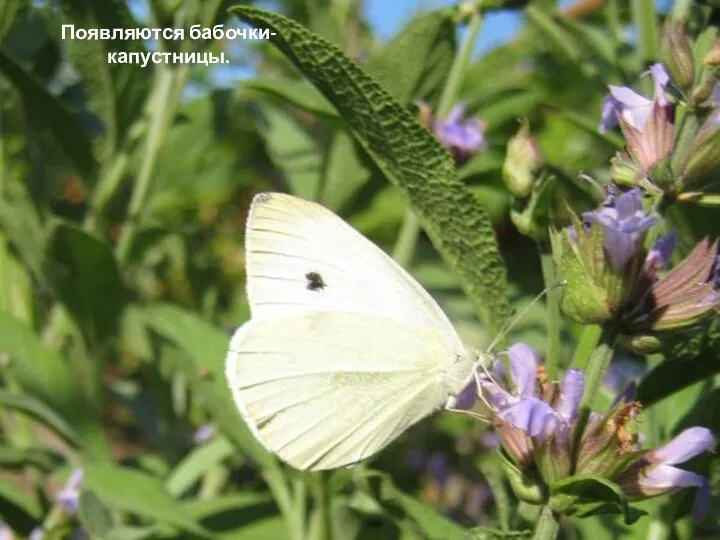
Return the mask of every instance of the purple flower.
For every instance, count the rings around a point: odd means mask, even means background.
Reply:
[[[199,445],[204,443],[208,441],[215,433],[213,426],[209,424],[204,424],[198,428],[195,432],[192,437],[192,443],[195,445]]]
[[[436,119],[433,123],[433,130],[436,136],[443,146],[450,150],[456,159],[463,160],[485,148],[485,142],[482,122],[476,117],[463,120],[465,106],[461,103],[457,103],[445,119]]]
[[[603,383],[606,388],[613,394],[620,394],[624,389],[633,388],[632,384],[643,375],[646,370],[640,363],[626,357],[613,361],[606,372]],[[625,401],[630,401],[635,397],[624,395]]]
[[[645,262],[647,270],[652,274],[665,267],[668,263],[677,243],[677,232],[674,230],[669,233],[659,238],[653,245],[649,252]]]
[[[662,108],[669,105],[664,93],[664,87],[669,83],[669,75],[661,64],[656,63],[648,70],[653,80],[655,93],[654,100],[651,100],[637,93],[629,87],[609,85],[610,92],[603,100],[601,108],[601,121],[598,129],[600,133],[604,133],[618,124],[618,118],[621,117],[633,127],[642,131],[652,111],[653,101],[657,102]]]
[[[613,206],[604,206],[595,211],[585,212],[583,216],[585,222],[602,224],[603,230],[603,244],[612,266],[616,270],[621,270],[634,255],[638,247],[638,242],[643,232],[649,228],[657,222],[657,217],[647,215],[642,208],[641,190],[635,188],[621,195],[615,199]]]
[[[619,483],[629,496],[644,497],[664,494],[685,487],[696,487],[697,491],[693,511],[694,518],[700,520],[704,517],[708,509],[710,492],[709,484],[705,478],[695,473],[677,468],[672,466],[686,461],[710,449],[716,443],[712,434],[707,428],[697,426],[685,430],[664,446],[656,450],[647,452],[642,459],[621,476]]]
[[[68,513],[73,514],[77,513],[79,494],[79,487],[82,482],[84,474],[82,469],[75,469],[61,490],[56,495],[56,500]]]
[[[516,343],[509,348],[508,353],[511,373],[510,377],[516,392],[510,393],[493,381],[482,382],[483,391],[487,394],[489,403],[496,415],[503,421],[513,427],[521,430],[531,437],[539,436],[544,434],[549,423],[555,415],[552,408],[545,402],[537,397],[535,389],[539,361],[536,354],[530,347],[522,343]],[[497,371],[502,372],[502,363],[497,363]]]

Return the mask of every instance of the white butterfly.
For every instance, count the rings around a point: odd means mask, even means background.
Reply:
[[[445,314],[427,292],[392,259],[327,208],[289,195],[273,193],[256,195],[251,206],[246,235],[247,290],[252,318],[233,335],[226,359],[226,376],[236,404],[255,437],[271,452],[298,469],[321,470],[351,465],[378,452],[412,425],[441,407],[453,408],[458,394],[472,383],[476,365],[489,363],[490,357],[464,345]]]

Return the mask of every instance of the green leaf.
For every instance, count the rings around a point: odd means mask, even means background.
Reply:
[[[550,486],[550,504],[553,510],[568,515],[583,517],[606,514],[620,514],[624,516],[625,523],[629,525],[633,523],[645,513],[629,506],[625,494],[619,486],[602,477],[591,475],[576,475],[557,482]]]
[[[491,222],[486,211],[458,179],[452,159],[427,130],[418,124],[414,117],[338,49],[293,21],[274,13],[247,7],[234,7],[233,12],[251,24],[271,30],[271,40],[336,107],[358,140],[389,180],[402,189],[430,237],[445,259],[459,274],[463,288],[473,301],[478,313],[488,320],[494,332],[498,330],[509,315],[505,269],[499,253]]]
[[[35,79],[9,57],[0,50],[0,70],[16,88],[20,92],[28,107],[41,121],[45,122],[57,142],[63,149],[81,174],[87,177],[93,177],[97,167],[93,153],[91,140],[77,118],[69,111]]]
[[[84,488],[92,491],[103,504],[110,508],[127,512],[161,523],[177,527],[185,531],[197,534],[205,538],[212,538],[208,531],[199,525],[184,512],[181,505],[165,490],[160,481],[140,471],[108,464],[103,465],[89,464],[84,467]]]
[[[406,105],[414,99],[424,99],[439,92],[448,75],[455,52],[455,28],[451,16],[453,11],[447,9],[421,13],[413,18],[389,43],[371,56],[365,67],[366,72],[401,105]]]
[[[227,387],[224,371],[224,362],[229,342],[225,334],[191,313],[168,304],[159,304],[145,308],[144,315],[149,327],[179,348],[186,355],[178,357],[179,369],[187,376],[195,395],[199,397],[221,432],[225,434],[231,442],[241,449],[255,462],[265,467],[278,466],[276,462],[252,435],[240,415]]]
[[[282,172],[289,192],[303,198],[312,200],[317,198],[321,176],[322,158],[315,142],[297,121],[284,112],[275,107],[267,105],[259,105],[262,117],[258,124],[258,130],[266,142],[267,151],[276,167]]]
[[[42,269],[42,247],[44,239],[44,228],[37,211],[28,195],[11,184],[8,195],[0,200],[0,217],[3,229],[10,241],[17,251],[19,257],[38,282],[43,285],[47,284]]]
[[[4,445],[0,445],[0,468],[13,469],[19,469],[28,466],[36,467],[44,472],[48,472],[52,470],[58,461],[58,457],[50,450],[46,448],[34,447],[20,447]]]
[[[103,144],[102,155],[107,158],[113,155],[129,125],[139,114],[146,92],[148,78],[145,71],[150,68],[130,63],[122,64],[108,62],[108,53],[119,52],[138,52],[143,50],[141,42],[132,40],[67,39],[65,42],[69,58],[82,76],[82,81],[92,107],[103,122]],[[138,26],[131,16],[126,2],[119,0],[100,2],[92,0],[62,0],[61,5],[64,22],[75,25],[77,29],[112,28],[134,28]]]
[[[155,527],[132,527],[123,525],[116,527],[109,531],[103,538],[103,540],[143,540],[153,538],[157,538],[157,532]]]
[[[647,407],[660,400],[701,380],[709,379],[720,372],[720,318],[715,317],[706,325],[702,325],[690,333],[666,340],[664,354],[666,359],[657,365],[643,377],[638,387],[637,399]]]
[[[532,531],[505,531],[483,527],[475,527],[468,532],[467,540],[524,540],[532,538]]]
[[[530,25],[540,34],[563,56],[568,60],[576,64],[582,69],[585,65],[586,59],[583,55],[583,49],[575,38],[563,26],[559,24],[560,14],[550,15],[541,6],[530,4],[525,9],[525,14]]]
[[[353,138],[343,130],[337,130],[331,140],[327,158],[320,201],[324,205],[336,211],[352,201],[359,190],[367,183],[371,176],[370,172],[363,164],[356,150]]]
[[[79,494],[78,507],[78,515],[80,522],[90,534],[92,538],[105,538],[113,527],[113,520],[109,509],[105,507],[95,493],[89,490],[84,490]]]
[[[92,452],[94,456],[99,458],[107,455],[107,441],[101,425],[99,412],[83,393],[80,383],[67,361],[61,356],[45,347],[32,329],[6,312],[0,311],[0,352],[8,354],[10,362],[8,368],[12,376],[25,391],[56,411],[58,415],[66,420],[81,437],[84,449]]]
[[[27,0],[5,0],[0,6],[0,42],[5,37],[12,25],[18,13],[27,6]]]
[[[29,394],[14,393],[4,390],[0,390],[0,407],[21,411],[31,417],[45,425],[69,444],[76,447],[80,445],[81,438],[73,429],[65,419],[63,418],[50,407],[38,399]]]
[[[247,493],[232,493],[213,498],[203,499],[194,499],[183,504],[183,510],[195,519],[204,523],[221,538],[244,540],[271,538],[283,538],[287,536],[282,520],[276,520],[277,508],[271,497],[266,494],[249,492]]]
[[[338,113],[334,106],[313,86],[305,80],[299,80],[275,77],[257,77],[244,82],[240,88],[251,93],[267,94],[281,99],[302,109],[330,118],[338,118]]]
[[[0,522],[4,522],[14,530],[25,535],[29,535],[30,531],[37,525],[42,515],[42,510],[41,506],[37,500],[28,496],[25,492],[16,487],[8,481],[2,480],[0,483]]]
[[[598,130],[599,118],[589,117],[580,113],[569,110],[561,110],[549,105],[552,109],[556,109],[558,117],[568,121],[583,131],[615,149],[619,150],[624,147],[624,140],[620,135],[612,131],[608,131],[601,134]]]
[[[359,470],[357,474],[363,475],[373,488],[374,495],[370,495],[384,506],[396,519],[407,522],[411,531],[428,540],[467,540],[467,531],[462,527],[413,497],[404,493],[395,486],[391,478],[387,473],[371,470]]]
[[[175,467],[166,481],[166,489],[175,496],[180,496],[191,487],[209,470],[235,454],[237,449],[226,439],[221,437],[216,437],[206,443],[191,450]]]
[[[44,260],[45,273],[58,297],[92,342],[99,343],[116,334],[126,298],[126,294],[113,253],[109,245],[79,228],[64,222],[56,221],[52,227],[45,243]]]

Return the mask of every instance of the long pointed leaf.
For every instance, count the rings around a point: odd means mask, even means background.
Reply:
[[[272,41],[338,110],[362,145],[390,181],[402,189],[434,244],[446,260],[459,274],[463,288],[472,300],[479,314],[488,321],[493,331],[497,331],[509,314],[505,268],[499,253],[491,222],[487,212],[459,180],[451,157],[416,119],[371,78],[337,48],[295,22],[277,14],[249,7],[236,7],[232,10],[241,18],[257,27],[270,29]]]

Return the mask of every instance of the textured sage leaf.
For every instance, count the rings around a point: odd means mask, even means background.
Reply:
[[[104,465],[89,464],[84,467],[84,478],[83,485],[85,489],[91,490],[104,505],[111,509],[125,511],[150,520],[177,527],[185,531],[193,533],[205,538],[213,538],[210,534],[185,513],[180,505],[164,488],[159,480],[140,471],[108,464]]]
[[[91,139],[77,118],[36,80],[12,59],[0,50],[0,70],[21,94],[27,105],[37,116],[38,120],[44,122],[53,134],[54,138],[67,154],[79,172],[85,176],[92,177],[97,167],[97,163],[93,154]]]
[[[369,75],[396,100],[402,105],[406,105],[415,99],[431,99],[437,96],[448,75],[455,53],[455,26],[451,17],[453,11],[446,9],[421,13],[415,17],[383,47],[371,56],[364,68]]]
[[[257,77],[244,82],[240,88],[247,92],[273,96],[310,112],[330,118],[338,118],[338,113],[334,106],[313,86],[304,80],[275,77]]]
[[[493,330],[498,330],[509,314],[505,268],[499,253],[491,222],[486,211],[459,180],[451,157],[415,118],[337,48],[293,21],[277,14],[249,7],[234,7],[233,12],[252,25],[272,30],[271,40],[325,96],[338,110],[358,140],[389,180],[401,188],[434,244],[446,260],[459,274],[463,288],[473,301],[477,311],[488,321]]]
[[[85,334],[94,343],[99,343],[116,334],[126,298],[126,293],[113,252],[108,244],[73,225],[58,220],[53,225],[46,239],[43,264],[47,278],[59,298]]]
[[[29,394],[23,393],[15,393],[4,390],[0,390],[0,408],[10,409],[20,411],[40,422],[59,436],[69,444],[76,447],[80,445],[81,438],[74,430],[67,421],[58,414],[55,410],[36,398]]]

